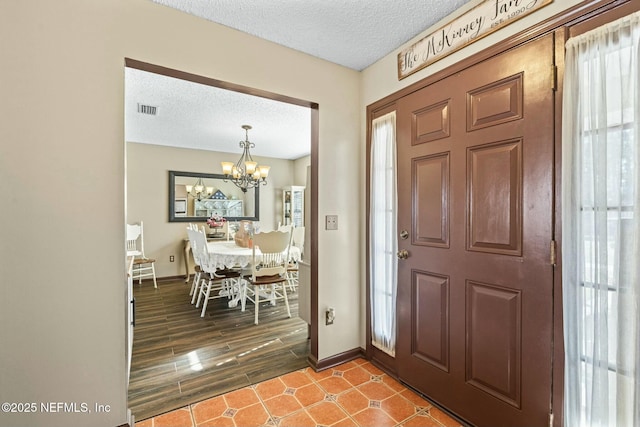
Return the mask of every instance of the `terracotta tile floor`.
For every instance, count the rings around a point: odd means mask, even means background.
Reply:
[[[357,426],[370,427],[452,427],[461,425],[418,395],[405,387],[367,361],[359,359],[319,372],[307,368],[222,395],[149,419],[137,422],[135,427],[203,427],[207,426],[242,427],[258,426],[283,427],[327,426],[352,427]]]

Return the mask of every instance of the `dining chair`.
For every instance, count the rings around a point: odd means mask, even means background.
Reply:
[[[196,284],[195,292],[197,293],[196,308],[199,308],[201,301],[203,302],[201,313],[201,317],[205,316],[206,311],[209,299],[223,298],[239,300],[242,292],[240,288],[242,282],[239,271],[227,269],[217,269],[209,255],[205,231],[189,230],[194,240],[194,258],[198,256],[201,270],[200,285]]]
[[[144,249],[144,235],[143,220],[139,223],[133,224],[127,224],[126,231],[126,244],[127,256],[133,256],[132,280],[137,280],[141,285],[143,277],[152,277],[153,279],[154,287],[157,288],[157,283],[155,271],[155,264],[156,260],[152,258],[148,258],[145,254]]]
[[[198,231],[197,225],[190,223],[187,227],[187,232],[192,255],[193,253],[194,267],[194,278],[190,289],[189,296],[191,296],[191,304],[195,304],[198,293],[200,281],[202,274],[202,269],[200,265],[200,258],[196,250],[196,246],[197,244],[193,233]]]
[[[258,325],[260,297],[265,296],[264,301],[269,301],[274,306],[277,300],[283,299],[285,303],[288,317],[291,316],[287,293],[287,271],[289,256],[289,249],[291,241],[291,232],[271,231],[271,232],[257,233],[253,235],[253,244],[251,270],[251,275],[246,277],[248,286],[252,286],[253,299],[247,295],[247,288],[244,289],[243,299],[248,299],[254,302],[255,311],[254,318],[254,324]]]
[[[293,228],[293,226],[292,224],[284,225],[280,222],[279,221],[277,230],[283,232],[291,232]]]
[[[299,248],[301,256],[302,258],[304,255],[303,250],[304,246],[305,236],[305,227],[303,226],[299,226],[292,229],[292,245],[298,248]]]
[[[289,288],[291,292],[296,292],[298,285],[298,277],[299,275],[298,260],[291,257],[288,264],[287,271],[287,281]],[[291,245],[290,246],[299,248],[300,253],[300,257],[302,258],[304,242],[304,237],[305,229],[303,225],[299,227],[292,227]]]

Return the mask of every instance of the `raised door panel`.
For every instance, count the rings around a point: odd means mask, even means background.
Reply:
[[[449,372],[449,278],[445,276],[424,272],[413,271],[412,290],[413,295],[412,326],[412,355],[446,372]]]
[[[450,119],[450,100],[445,100],[425,107],[413,112],[412,119],[412,145],[421,144],[441,139],[446,138],[450,135],[450,130],[451,126]]]
[[[417,245],[440,247],[449,247],[449,152],[415,159],[412,164],[412,183],[414,206],[414,213],[412,223],[413,235],[413,243]]]
[[[466,382],[517,408],[520,408],[521,386],[521,292],[512,289],[470,281],[466,285],[467,290],[466,331]]]
[[[518,256],[522,254],[522,140],[515,140],[469,148],[468,153],[467,189],[468,195],[468,250]]]
[[[518,74],[470,91],[467,94],[467,131],[475,130],[515,120],[521,119],[523,114],[523,83],[522,85],[523,76],[522,72]]]

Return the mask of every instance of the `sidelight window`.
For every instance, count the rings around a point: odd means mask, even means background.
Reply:
[[[395,111],[373,120],[372,127],[371,149],[370,232],[370,270],[372,345],[393,356],[395,355],[396,325],[397,252],[397,230],[396,143]]]
[[[640,131],[640,68],[640,13],[636,13],[570,40],[566,46],[566,63],[563,108],[563,288],[565,355],[565,426],[640,426],[640,283]]]

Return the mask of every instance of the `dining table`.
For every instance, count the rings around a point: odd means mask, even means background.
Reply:
[[[216,239],[207,241],[207,246],[211,262],[216,268],[220,269],[237,268],[237,267],[244,268],[250,265],[253,259],[253,247],[242,247],[237,245],[234,240],[224,240]],[[186,277],[185,282],[189,282],[190,268],[190,255],[191,249],[187,238],[185,244],[185,269]],[[290,260],[297,261],[301,260],[301,251],[298,247],[291,245],[289,249],[289,256]],[[256,249],[256,256],[259,260],[261,254],[258,246]]]

